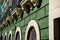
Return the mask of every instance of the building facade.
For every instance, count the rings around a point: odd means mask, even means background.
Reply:
[[[60,10],[59,12],[60,8],[60,0],[50,0],[49,3],[50,4],[49,7],[49,40],[60,40],[60,30],[59,32],[60,28],[59,30],[60,26]],[[54,5],[54,6],[53,7],[53,5]]]
[[[1,18],[0,21],[1,19],[0,28],[0,39],[3,40],[49,40],[49,0],[4,0],[3,5]]]

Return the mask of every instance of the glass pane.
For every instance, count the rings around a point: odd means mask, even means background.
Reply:
[[[36,40],[36,33],[34,29],[32,32],[31,38],[32,36],[32,40]]]
[[[14,40],[20,40],[20,37],[19,32],[17,32],[16,37],[16,39]]]
[[[6,40],[6,35],[4,39]]]
[[[27,39],[30,40],[36,40],[36,32],[34,28],[32,28],[29,30],[28,37]]]
[[[11,33],[9,36],[9,40],[11,40]]]

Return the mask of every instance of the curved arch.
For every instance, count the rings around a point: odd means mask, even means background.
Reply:
[[[36,40],[40,40],[40,35],[39,31],[40,33],[39,28],[37,22],[35,20],[31,20],[28,25],[27,28],[25,38],[25,40],[29,40],[27,39],[29,32],[30,31],[33,29],[32,28],[36,31],[34,31],[36,34]],[[31,30],[30,30],[30,29],[31,29]]]
[[[21,31],[20,27],[17,27],[15,34],[15,40],[18,40],[16,39],[21,40]]]
[[[11,29],[8,35],[8,40],[12,40],[12,32]]]
[[[7,32],[5,32],[3,40],[7,40]]]
[[[3,35],[2,33],[0,39],[3,40]]]

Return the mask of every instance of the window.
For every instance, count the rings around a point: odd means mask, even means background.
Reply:
[[[15,40],[21,40],[21,32],[20,27],[17,27],[15,35]]]
[[[4,34],[4,39],[2,40],[7,40],[7,33]]]
[[[31,27],[29,30],[27,38],[29,40],[36,40],[36,32],[34,28],[35,27]]]
[[[8,35],[8,40],[12,40],[12,31],[10,31]]]
[[[6,34],[4,38],[6,40]]]
[[[11,40],[11,33],[9,36],[9,40]]]
[[[17,5],[20,5],[20,2],[23,0],[17,0]]]
[[[7,5],[9,5],[9,1],[8,0]]]
[[[35,20],[31,20],[28,25],[26,31],[25,40],[40,40],[40,34],[39,27],[36,21]]]
[[[0,40],[3,40],[3,35],[1,34]]]
[[[7,2],[7,0],[4,1]]]
[[[9,0],[9,6],[12,6],[12,0]]]
[[[20,36],[18,31],[16,34],[16,36],[15,40],[20,40]]]
[[[60,18],[56,18],[55,20],[54,18],[54,40],[60,40]]]

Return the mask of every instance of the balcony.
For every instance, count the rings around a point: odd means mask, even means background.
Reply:
[[[40,8],[42,1],[43,0],[22,0],[24,1],[20,1],[22,2],[20,3],[22,7],[22,9],[28,13],[30,12],[30,9],[32,9],[37,6],[37,8]]]
[[[29,15],[30,12],[30,8],[32,10],[33,9],[33,5],[30,0],[22,0],[20,4],[21,4],[22,10],[27,12]]]
[[[16,19],[20,18],[22,19],[23,18],[23,14],[24,14],[21,8],[18,7],[14,9],[11,13],[11,14],[14,18],[14,19],[18,20]]]
[[[6,22],[8,21],[3,21],[2,25],[5,27],[6,27],[8,23]]]
[[[8,16],[6,19],[7,23],[9,24],[13,23],[14,19],[13,16]]]

